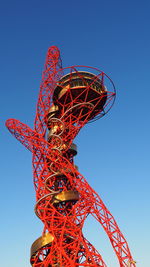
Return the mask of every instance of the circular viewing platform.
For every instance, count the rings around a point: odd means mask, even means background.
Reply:
[[[107,100],[107,90],[99,76],[88,72],[80,71],[76,71],[78,72],[72,72],[62,77],[58,83],[58,84],[55,89],[53,95],[53,103],[58,106],[60,111],[63,108],[65,112],[68,108],[78,105],[77,108],[72,108],[72,112],[74,116],[78,116],[80,112],[81,117],[81,120],[84,120],[89,109],[87,106],[88,103],[92,108],[90,109],[92,110],[89,116],[89,120],[93,119],[96,115],[102,111],[105,104]]]

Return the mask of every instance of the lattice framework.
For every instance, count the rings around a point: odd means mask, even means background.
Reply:
[[[99,252],[93,246],[83,235],[82,231],[86,218],[90,214],[99,222],[107,234],[118,259],[120,267],[135,267],[135,263],[131,255],[128,245],[115,220],[99,196],[91,187],[83,176],[79,172],[74,163],[74,157],[77,152],[73,141],[80,130],[86,123],[101,117],[105,115],[112,105],[115,97],[114,84],[105,73],[94,68],[86,67],[90,72],[85,71],[85,66],[74,66],[62,69],[59,49],[53,45],[48,51],[39,94],[34,125],[34,131],[26,125],[15,119],[11,119],[7,120],[6,125],[11,133],[28,149],[32,152],[33,156],[32,160],[33,168],[34,183],[36,194],[36,199],[35,212],[44,225],[42,236],[32,244],[30,264],[35,267],[43,267],[60,266],[64,267],[79,266],[95,266],[107,267]]]

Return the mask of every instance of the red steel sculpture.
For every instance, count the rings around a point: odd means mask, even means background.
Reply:
[[[36,199],[35,212],[44,225],[42,236],[32,244],[30,261],[32,266],[37,267],[47,267],[58,266],[63,267],[84,266],[93,267],[97,266],[106,267],[104,261],[99,253],[94,247],[83,235],[82,231],[86,218],[90,214],[100,223],[108,236],[115,252],[121,267],[135,267],[135,262],[132,257],[127,243],[114,218],[105,205],[99,196],[91,187],[82,175],[78,172],[78,168],[74,164],[74,157],[77,153],[77,148],[73,141],[80,130],[86,123],[104,116],[111,107],[115,98],[115,88],[113,83],[109,77],[103,72],[95,68],[80,66],[73,66],[62,69],[59,49],[53,46],[48,49],[37,106],[35,121],[33,130],[26,125],[15,119],[7,119],[6,125],[11,133],[27,148],[33,153],[33,167],[34,183],[36,194]]]

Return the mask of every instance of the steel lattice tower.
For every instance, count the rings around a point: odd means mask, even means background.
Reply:
[[[106,267],[101,255],[83,235],[82,231],[86,217],[90,214],[100,223],[108,236],[119,261],[120,267],[135,267],[135,263],[132,258],[128,245],[115,220],[99,196],[90,186],[82,175],[78,172],[78,168],[74,164],[74,157],[77,153],[77,148],[73,141],[80,130],[86,123],[99,118],[105,115],[111,107],[115,98],[115,88],[113,83],[109,77],[103,72],[95,68],[80,66],[75,66],[64,68],[61,65],[60,53],[57,47],[53,46],[48,49],[45,66],[42,77],[42,81],[37,105],[35,121],[33,130],[26,125],[15,119],[10,119],[6,121],[6,125],[11,133],[27,148],[33,153],[33,169],[34,183],[36,194],[36,199],[35,212],[44,225],[42,236],[32,244],[30,261],[32,266],[37,267],[51,267],[55,266],[65,267],[82,266],[95,267],[97,266]]]

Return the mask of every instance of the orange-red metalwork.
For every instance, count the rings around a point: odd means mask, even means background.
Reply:
[[[113,83],[105,73],[94,68],[82,66],[75,66],[66,68],[62,68],[61,64],[60,53],[57,47],[53,46],[49,48],[44,69],[37,106],[34,131],[18,120],[12,119],[7,120],[6,125],[11,133],[27,148],[33,153],[33,172],[36,197],[35,213],[44,224],[44,228],[42,236],[35,241],[31,248],[31,265],[35,267],[44,267],[59,266],[63,267],[82,266],[96,266],[107,267],[100,254],[84,236],[82,231],[86,218],[90,214],[100,223],[108,236],[119,261],[120,267],[135,267],[135,263],[132,258],[128,245],[115,220],[97,193],[91,187],[86,180],[78,171],[73,159],[77,152],[76,146],[72,143],[75,137],[83,126],[87,123],[103,116],[111,107],[114,101],[115,95],[115,91]]]

